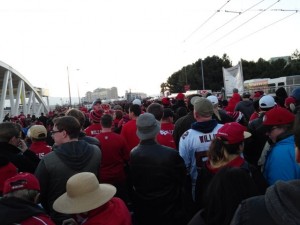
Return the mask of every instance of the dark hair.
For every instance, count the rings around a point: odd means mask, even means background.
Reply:
[[[101,121],[100,122],[102,127],[105,128],[110,128],[112,127],[112,123],[113,119],[111,115],[107,114],[105,114],[101,117]]]
[[[297,111],[296,117],[294,123],[293,131],[294,135],[294,139],[295,145],[300,151],[300,110],[298,113]]]
[[[11,122],[2,122],[4,123],[0,123],[0,141],[7,142],[9,142],[12,137],[19,137],[22,130],[21,131],[21,126],[19,124]]]
[[[189,95],[187,98],[187,107],[189,111],[193,111],[194,109],[194,107],[191,103],[191,99],[196,96],[201,97],[202,97],[202,95],[196,94],[191,94],[193,95]]]
[[[130,105],[129,110],[131,113],[132,111],[137,118],[141,113],[141,107],[140,106],[136,104],[132,104],[133,105]]]
[[[235,211],[242,200],[252,197],[258,194],[258,192],[255,184],[249,173],[244,169],[239,168],[225,167],[218,172],[213,178],[210,183],[204,195],[204,207],[203,218],[207,225],[229,225],[233,216]]]
[[[147,112],[153,114],[156,120],[160,121],[162,119],[163,115],[163,110],[164,110],[162,105],[158,103],[151,103],[147,108]]]
[[[56,126],[59,131],[61,131],[65,130],[67,134],[68,134],[70,138],[78,138],[80,133],[81,127],[79,122],[75,117],[71,116],[62,116],[64,117],[59,117],[54,119],[54,126]]]
[[[115,118],[118,119],[122,119],[123,115],[123,112],[120,110],[115,110]]]
[[[225,157],[224,151],[231,155],[240,153],[240,145],[244,143],[242,142],[241,142],[233,144],[226,144],[226,140],[218,139],[220,138],[214,138],[211,143],[207,154],[209,159],[215,163],[220,161],[224,159]]]
[[[84,113],[81,111],[77,109],[71,109],[66,112],[66,116],[72,116],[76,118],[79,122],[82,128],[84,126],[86,118],[85,117]]]
[[[163,117],[161,118],[165,119],[169,117],[174,117],[174,115],[173,111],[169,108],[164,108],[163,113]]]

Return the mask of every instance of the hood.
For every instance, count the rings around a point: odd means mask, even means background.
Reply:
[[[300,220],[300,194],[299,196],[300,190],[300,180],[295,180],[287,182],[279,181],[272,186],[267,189],[265,196],[265,201],[267,209],[273,219],[279,224],[298,225]]]
[[[82,170],[89,162],[92,156],[93,156],[94,148],[99,148],[94,145],[89,144],[84,141],[80,140],[78,141],[74,141],[68,142],[54,148],[54,150],[59,158],[61,158],[66,165],[70,168],[74,170]]]
[[[10,198],[2,198],[0,201],[0,217],[1,225],[10,225],[16,223],[20,223],[26,219],[30,218],[30,217],[46,213],[37,205],[33,203],[18,198],[12,197],[8,197]]]
[[[216,120],[214,119],[211,120],[203,122],[195,122],[193,123],[191,128],[195,130],[199,131],[203,133],[210,133],[218,124]]]
[[[238,104],[241,104],[246,107],[252,107],[253,105],[253,101],[249,100],[245,100],[243,101],[242,101]]]

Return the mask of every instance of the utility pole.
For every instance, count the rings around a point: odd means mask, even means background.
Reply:
[[[202,79],[202,89],[205,90],[204,79],[203,66],[203,62],[201,58],[201,65]]]

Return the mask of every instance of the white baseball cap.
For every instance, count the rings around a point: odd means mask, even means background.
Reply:
[[[263,109],[267,108],[271,108],[275,106],[276,105],[275,100],[273,97],[274,96],[268,95],[266,95],[262,97],[259,101],[259,107]]]

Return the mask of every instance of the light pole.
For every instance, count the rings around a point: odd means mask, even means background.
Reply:
[[[203,90],[205,90],[204,79],[203,66],[203,62],[201,58],[201,65],[202,79],[202,86]]]
[[[72,106],[71,97],[70,83],[69,72],[68,65],[67,68],[68,79],[68,83],[69,97],[69,102],[70,106]]]

